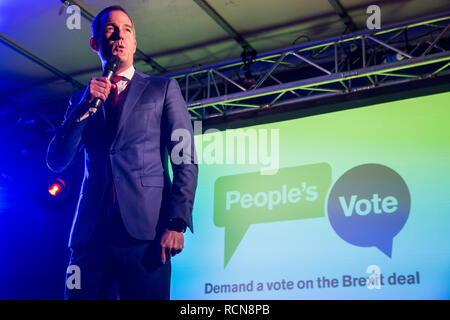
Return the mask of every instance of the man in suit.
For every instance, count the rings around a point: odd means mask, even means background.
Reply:
[[[198,168],[194,161],[195,155],[192,127],[189,114],[176,80],[146,75],[133,68],[133,55],[136,49],[135,29],[131,19],[121,6],[111,6],[101,11],[93,20],[90,44],[99,57],[104,67],[112,55],[116,55],[120,62],[115,78],[111,81],[104,77],[92,78],[84,92],[72,96],[63,122],[49,145],[46,164],[54,171],[61,171],[67,168],[79,151],[84,151],[85,161],[85,173],[81,192],[70,236],[69,247],[71,251],[70,265],[79,266],[82,287],[66,288],[65,299],[170,299],[170,289],[171,257],[183,249],[186,226],[193,230],[192,210],[197,182]],[[189,134],[178,140],[172,141],[172,132],[180,129]],[[171,155],[178,142],[191,147],[182,149],[182,154]],[[96,97],[104,102],[92,113],[92,103]],[[169,176],[169,159],[173,173],[173,182]],[[173,156],[180,156],[184,161],[174,161]]]

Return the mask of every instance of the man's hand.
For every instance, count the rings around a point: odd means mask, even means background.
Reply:
[[[111,83],[106,77],[95,77],[90,80],[88,85],[85,91],[81,101],[85,101],[84,105],[90,108],[87,110],[86,108],[82,109],[78,109],[77,114],[77,122],[80,122],[87,118],[91,115],[98,111],[94,108],[89,107],[92,102],[96,98],[100,98],[104,102],[105,102],[110,92],[112,86],[116,85]]]
[[[169,260],[173,256],[181,252],[184,246],[184,236],[183,232],[179,232],[167,229],[166,229],[162,235],[160,244],[161,246],[161,262],[164,263]]]
[[[105,77],[95,77],[90,80],[88,87],[88,103],[90,104],[96,98],[100,98],[103,102],[106,101],[111,89],[111,82]]]

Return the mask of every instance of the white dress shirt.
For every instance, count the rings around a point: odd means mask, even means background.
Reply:
[[[117,81],[118,93],[119,94],[124,90],[125,90],[128,84],[131,80],[135,72],[135,69],[133,65],[132,64],[129,68],[119,74],[115,74],[118,76],[121,76],[127,79],[120,80],[118,83]]]

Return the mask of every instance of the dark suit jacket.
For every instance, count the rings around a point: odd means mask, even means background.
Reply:
[[[198,169],[194,161],[195,154],[192,128],[190,117],[176,80],[145,75],[137,70],[128,86],[128,93],[120,114],[117,130],[113,137],[107,135],[105,112],[103,104],[94,115],[80,122],[76,122],[81,110],[86,110],[81,93],[72,96],[63,122],[49,145],[47,155],[47,164],[53,171],[61,171],[68,167],[79,151],[84,149],[85,157],[85,170],[83,183],[69,242],[69,246],[86,244],[95,228],[108,182],[109,172],[109,162],[117,194],[117,198],[124,225],[131,236],[143,240],[153,240],[159,231],[170,218],[183,219],[192,232],[192,211],[197,180]],[[190,134],[189,141],[183,141],[184,144],[189,142],[191,147],[183,156],[189,163],[174,164],[169,156],[179,141],[171,141],[171,133],[177,129],[183,129]],[[169,178],[168,157],[172,162],[173,182]]]

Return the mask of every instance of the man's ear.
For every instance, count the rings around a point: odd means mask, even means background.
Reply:
[[[91,37],[90,40],[90,45],[93,51],[98,52],[98,47],[97,43],[94,39],[94,38]]]

